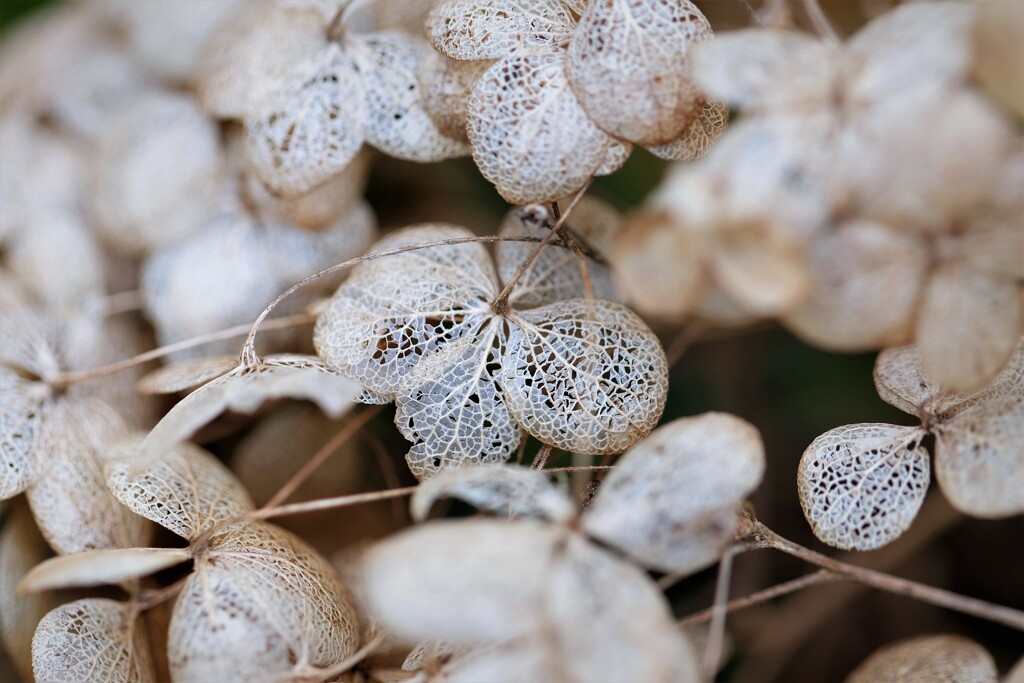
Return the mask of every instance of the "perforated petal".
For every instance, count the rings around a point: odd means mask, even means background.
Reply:
[[[698,113],[698,94],[685,65],[690,44],[710,38],[710,24],[697,7],[687,0],[669,3],[652,0],[612,0],[591,3],[584,12],[569,47],[569,71],[571,84],[583,107],[600,127],[615,137],[641,144],[662,144],[677,138]]]
[[[845,351],[863,350],[902,343],[910,337],[918,300],[927,275],[929,257],[926,243],[914,235],[894,231],[874,222],[856,221],[842,225],[834,232],[817,239],[809,251],[809,297],[785,318],[787,326],[805,339],[820,347]]]
[[[261,180],[275,191],[292,196],[308,191],[343,170],[352,160],[364,142],[368,116],[362,80],[353,68],[350,57],[337,44],[331,44],[313,69],[270,98],[259,114],[246,119],[246,156],[253,170]]]
[[[825,543],[843,549],[870,550],[887,544],[902,534],[914,519],[926,494],[930,477],[928,452],[922,444],[925,433],[922,429],[882,424],[856,424],[833,429],[815,439],[803,454],[797,476],[801,505],[815,535]]]
[[[186,440],[199,429],[227,410],[245,413],[252,413],[267,401],[284,398],[312,400],[327,414],[336,417],[353,405],[356,397],[361,393],[361,387],[354,382],[333,372],[316,357],[291,354],[280,354],[265,358],[259,366],[251,368],[242,366],[204,385],[178,402],[150,432],[139,447],[135,459],[142,464],[148,464]]]
[[[945,495],[957,509],[976,517],[995,518],[1024,513],[1024,436],[1024,393],[986,401],[962,410],[936,426],[935,470],[938,481]]]
[[[802,33],[769,29],[749,29],[723,33],[694,47],[690,55],[691,68],[694,79],[708,95],[744,109],[817,106],[823,103],[835,73],[837,58],[835,50],[824,42]]]
[[[172,362],[145,375],[137,384],[137,389],[140,393],[153,395],[177,393],[194,389],[235,369],[239,363],[237,357],[227,356],[211,356]]]
[[[33,479],[33,459],[30,454],[40,423],[44,394],[41,385],[28,381],[12,370],[0,366],[0,500],[9,498],[25,490]]]
[[[191,554],[187,549],[157,548],[129,548],[92,550],[50,558],[33,568],[18,584],[18,591],[23,593],[43,591],[52,589],[113,584],[141,577],[184,562],[191,558]]]
[[[512,204],[546,203],[577,191],[604,163],[611,138],[594,124],[572,92],[565,73],[566,59],[564,52],[554,54],[520,55],[500,60],[481,76],[471,94],[468,107],[467,131],[473,147],[473,157],[482,174],[493,183],[504,198]]]
[[[167,651],[173,680],[236,680],[269,681],[286,677],[313,676],[316,671],[338,663],[357,649],[360,635],[356,614],[347,591],[328,563],[294,535],[268,524],[252,524],[215,537],[207,559],[198,560],[173,609]]]
[[[675,161],[692,161],[703,157],[726,129],[728,121],[728,108],[720,102],[703,100],[697,103],[697,114],[677,138],[664,144],[647,147],[648,151],[660,158]]]
[[[920,351],[922,369],[928,377],[948,391],[966,391],[979,388],[993,378],[1004,366],[1018,343],[1024,322],[1019,287],[1010,281],[995,279],[953,261],[934,270],[925,293],[917,324],[916,338]]]
[[[509,413],[497,383],[504,337],[501,320],[490,320],[476,333],[448,343],[418,364],[404,380],[397,394],[395,422],[404,436],[414,444],[406,457],[412,473],[422,480],[443,470],[507,460],[517,450],[522,432]]]
[[[576,23],[560,0],[449,0],[434,7],[427,19],[427,32],[433,44],[440,52],[454,59],[469,60],[498,59],[517,52],[548,52],[568,44]]]
[[[490,312],[489,302],[497,293],[493,265],[481,244],[468,243],[413,251],[361,264],[338,290],[318,319],[314,334],[314,342],[319,354],[331,368],[357,379],[373,392],[392,398],[403,379],[421,360],[446,344],[478,330]],[[400,231],[373,246],[371,252],[377,252],[438,240],[471,236],[463,227],[426,225]]]
[[[609,175],[620,169],[627,161],[633,150],[633,144],[626,142],[612,139],[601,166],[594,173],[595,176],[604,176]]]
[[[365,566],[366,587],[371,613],[399,636],[414,642],[426,639],[441,640],[469,645],[498,643],[531,632],[537,623],[539,603],[555,546],[566,532],[552,526],[525,520],[515,523],[486,519],[467,521],[441,521],[407,530],[378,544],[368,554]]]
[[[345,44],[358,68],[367,102],[366,137],[369,144],[394,157],[417,162],[431,162],[468,154],[470,148],[464,142],[444,135],[424,109],[418,73],[426,52],[431,51],[430,46],[417,36],[395,31],[384,31],[361,36],[352,36]]]
[[[478,79],[492,64],[491,60],[463,61],[452,59],[434,50],[428,50],[422,57],[419,69],[420,96],[422,100],[422,106],[442,134],[457,140],[468,141],[466,126],[467,109],[469,96]]]
[[[656,430],[619,460],[614,470],[606,477],[584,516],[584,529],[589,534],[624,551],[649,568],[676,573],[696,571],[715,562],[732,540],[739,505],[760,483],[765,468],[764,447],[757,429],[741,419],[722,413],[707,413],[697,417],[676,420]]]
[[[572,235],[565,237],[561,236],[544,247],[528,269],[524,272],[510,296],[510,302],[518,308],[546,305],[569,299],[594,298],[612,300],[619,298],[608,267],[583,253],[584,246],[576,241]],[[512,210],[503,221],[498,235],[506,237],[529,236],[543,239],[548,235],[552,222],[546,209],[538,204]],[[539,245],[528,242],[500,242],[496,248],[496,259],[500,278],[505,282],[510,281],[522,264],[527,263]],[[569,227],[585,241],[591,231],[612,232],[599,220],[570,220]],[[605,209],[612,214],[612,224],[618,218],[613,209],[603,204],[591,211],[592,215]],[[606,241],[607,235],[597,235],[599,241]],[[589,203],[585,197],[578,208],[585,202]],[[571,218],[579,218],[575,212]]]
[[[251,511],[254,506],[249,495],[235,476],[218,460],[206,451],[190,444],[182,443],[136,474],[132,472],[133,461],[143,440],[137,436],[126,440],[118,445],[107,468],[107,484],[115,497],[132,511],[170,530],[183,538],[191,540],[218,522]]]
[[[543,442],[570,452],[601,454],[621,452],[646,435],[661,417],[667,390],[667,361],[656,337],[636,315],[619,304],[600,300],[586,301],[574,300],[514,314],[500,381],[510,412],[526,430]]]
[[[980,645],[963,637],[948,635],[936,635],[916,638],[889,645],[875,652],[845,679],[845,683],[934,683],[940,681],[955,681],[959,683],[996,683],[998,674],[995,664],[990,654]]]
[[[459,498],[481,509],[512,517],[535,517],[552,521],[563,521],[573,516],[574,508],[567,496],[553,485],[543,471],[516,466],[484,464],[476,467],[442,473],[417,487],[411,501],[411,512],[414,519],[421,521],[426,518],[433,504],[441,498]]]

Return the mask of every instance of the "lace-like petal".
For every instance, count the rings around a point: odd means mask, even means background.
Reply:
[[[427,19],[427,33],[437,50],[454,59],[469,60],[498,59],[517,52],[541,52],[552,51],[568,43],[576,24],[560,0],[450,0],[439,4],[432,10]]]

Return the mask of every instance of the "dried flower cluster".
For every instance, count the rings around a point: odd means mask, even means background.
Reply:
[[[828,430],[808,445],[796,473],[799,501],[814,536],[837,549],[873,550],[897,541],[924,507],[934,466],[938,488],[959,513],[984,520],[1024,514],[1024,23],[1019,0],[862,1],[864,18],[841,40],[815,0],[801,4],[818,36],[798,28],[784,0],[735,4],[752,26],[711,34],[721,15],[701,0],[99,0],[53,7],[7,35],[0,51],[0,647],[21,678],[47,682],[233,681],[683,683],[713,680],[729,650],[726,614],[814,583],[845,578],[1024,631],[1024,613],[824,556],[768,530],[749,504],[774,460],[755,424],[718,410],[684,418],[667,411],[671,363],[661,339],[733,334],[755,322],[776,321],[809,344],[831,351],[876,351],[876,393],[919,424],[857,423]],[[382,155],[423,165],[464,155],[511,206],[496,229],[423,215],[415,226],[393,226],[362,197]],[[847,681],[997,681],[996,659],[975,641],[933,634],[884,646],[849,674]],[[819,573],[728,603],[733,557],[759,547],[786,553],[819,567]],[[663,181],[627,215],[589,193],[593,179],[622,169],[637,146],[670,163]],[[671,585],[718,566],[713,608],[678,622]],[[388,499],[398,504],[390,518],[335,509]],[[266,520],[303,513],[329,514],[330,522],[277,526]],[[443,519],[442,500],[478,509],[474,519]]]

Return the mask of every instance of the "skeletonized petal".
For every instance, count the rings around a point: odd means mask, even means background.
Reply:
[[[452,341],[423,360],[404,380],[397,394],[395,422],[404,436],[414,443],[406,458],[412,472],[420,479],[426,479],[443,470],[507,460],[517,450],[522,432],[509,413],[497,383],[504,337],[501,321],[491,319],[478,334]]]
[[[478,79],[492,64],[490,60],[468,61],[455,60],[433,50],[428,50],[422,59],[419,69],[420,95],[423,107],[443,135],[457,140],[468,141],[466,126],[467,109],[469,96]]]
[[[569,47],[569,76],[573,89],[587,113],[604,130],[615,137],[641,144],[664,144],[678,137],[699,112],[699,95],[686,67],[689,45],[709,38],[712,31],[707,20],[697,7],[687,0],[668,3],[655,0],[607,0],[590,3],[584,12]]]
[[[85,683],[96,681],[107,683],[148,683],[156,680],[149,648],[142,625],[130,604],[102,598],[87,598],[63,605],[53,610],[40,622],[33,639],[33,668],[35,679],[41,683]]]
[[[142,442],[141,437],[134,437],[119,444],[107,469],[107,485],[118,500],[134,512],[168,529],[185,539],[193,539],[217,522],[251,511],[254,507],[249,495],[230,470],[205,450],[187,443],[180,444],[137,474],[132,474],[133,460]]]
[[[741,419],[722,413],[707,413],[701,416],[676,420],[655,430],[649,437],[626,453],[604,481],[584,516],[584,529],[589,534],[624,551],[647,567],[675,573],[696,571],[715,562],[732,540],[739,505],[759,484],[765,468],[764,447],[757,429]]]
[[[927,287],[917,323],[916,338],[920,351],[922,369],[928,377],[947,390],[959,392],[977,389],[995,377],[1004,366],[1018,343],[1022,328],[1022,306],[1018,284],[1011,281],[996,279],[954,261],[935,269]]]
[[[427,33],[437,50],[453,59],[468,60],[498,59],[517,52],[538,52],[552,51],[568,43],[575,26],[574,20],[559,0],[451,0],[438,4],[427,17]]]
[[[566,58],[564,52],[550,54],[518,55],[500,60],[482,75],[470,95],[467,126],[475,161],[484,177],[494,184],[503,197],[512,204],[545,203],[576,192],[604,163],[611,138],[594,124],[571,90],[566,74]]]
[[[920,356],[917,346],[905,346],[884,350],[878,355],[874,369],[874,383],[879,396],[887,403],[911,415],[917,415],[922,407],[930,407],[934,401],[940,397],[940,389],[924,375],[921,369]]]
[[[42,387],[23,378],[12,370],[0,366],[0,501],[9,498],[25,490],[33,479],[33,459],[30,454],[40,423],[43,396],[34,396]]]
[[[915,235],[895,231],[875,222],[856,221],[845,224],[814,242],[808,254],[810,285],[808,298],[785,318],[787,326],[802,337],[818,346],[839,351],[857,351],[899,344],[910,336],[918,300],[927,275],[929,257],[926,243]]]
[[[945,495],[957,509],[976,517],[993,518],[1024,513],[1024,394],[1018,394],[983,402],[957,412],[953,417],[940,423],[935,429],[936,439],[935,468],[938,481]]]
[[[816,536],[825,543],[843,549],[870,550],[886,545],[904,532],[915,517],[927,491],[930,477],[929,456],[922,443],[925,433],[922,429],[882,424],[856,424],[833,429],[814,440],[804,453],[797,474],[800,499],[805,515]]]
[[[567,496],[553,485],[543,471],[508,465],[484,464],[480,466],[442,473],[418,486],[411,500],[411,515],[418,521],[424,520],[435,502],[442,498],[457,498],[482,509],[513,517],[534,517],[551,521],[565,521],[573,515],[574,509]]]
[[[343,170],[357,154],[365,139],[367,113],[362,81],[351,63],[351,57],[332,44],[315,67],[289,86],[278,91],[264,106],[258,114],[246,119],[246,156],[252,168],[262,181],[277,192],[291,196],[305,192],[322,183]]]
[[[369,144],[390,155],[401,159],[419,162],[431,162],[468,154],[469,148],[464,142],[444,135],[424,109],[418,76],[425,52],[430,51],[430,46],[417,36],[395,31],[386,31],[351,38],[347,44],[354,62],[358,67],[367,103],[366,122],[366,137]]]
[[[961,683],[996,683],[998,676],[995,664],[990,654],[980,645],[963,637],[948,635],[935,635],[916,638],[889,645],[876,651],[845,679],[845,683],[935,683],[942,681]]]
[[[405,252],[359,265],[340,287],[318,319],[314,334],[314,343],[319,354],[330,367],[356,379],[372,392],[392,398],[407,374],[422,360],[446,344],[477,331],[490,313],[488,301],[496,294],[496,276],[489,256],[481,244],[467,243]],[[438,240],[471,237],[470,231],[455,226],[425,225],[400,231],[373,245],[371,252],[379,252]]]
[[[646,435],[655,426],[663,411],[667,387],[667,362],[657,338],[636,315],[620,304],[599,300],[572,300],[513,314],[508,345],[502,363],[501,386],[511,413],[524,428],[542,442],[570,452],[604,454],[621,452]]]
[[[649,146],[647,150],[659,158],[675,161],[691,161],[704,157],[726,128],[729,117],[728,107],[720,102],[711,100],[704,100],[697,104],[698,113],[677,138],[661,145]]]
[[[197,559],[195,573],[188,579],[173,609],[168,640],[168,656],[173,680],[224,680],[273,681],[337,664],[356,650],[360,635],[356,614],[348,593],[329,564],[296,536],[268,524],[251,524],[214,537],[207,559]]]
[[[172,362],[145,375],[138,383],[136,388],[140,393],[149,395],[172,394],[195,389],[235,369],[239,363],[237,357],[229,356],[212,356]]]

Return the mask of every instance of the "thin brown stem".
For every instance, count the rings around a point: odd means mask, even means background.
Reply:
[[[398,489],[394,489],[342,496],[290,504],[271,508],[264,508],[244,515],[243,519],[258,520],[316,511],[343,507],[374,502],[411,495],[418,487],[412,486]]]
[[[707,329],[707,325],[702,322],[692,322],[684,327],[669,344],[666,351],[666,357],[670,368],[675,366],[685,353],[704,333]]]
[[[589,465],[587,466],[571,466],[555,468],[545,469],[546,473],[566,472],[568,473],[577,472],[600,471],[610,470],[614,468],[614,466],[606,465]]]
[[[139,613],[148,610],[174,597],[180,592],[191,575],[191,573],[179,579],[173,583],[165,587],[142,591],[140,595],[133,602],[134,612]]]
[[[276,306],[300,289],[323,278],[365,262],[423,249],[472,243],[523,242],[542,243],[543,239],[527,236],[475,236],[439,240],[401,247],[368,254],[353,258],[315,273],[294,284],[273,300],[260,314],[251,326],[241,352],[241,362],[248,367],[256,367],[261,360],[255,351],[255,337],[263,322]]]
[[[128,290],[111,294],[100,299],[97,303],[104,316],[111,316],[134,311],[140,310],[144,307],[145,301],[143,294],[141,290]]]
[[[339,448],[348,441],[383,408],[378,405],[365,409],[350,421],[333,437],[326,443],[293,475],[263,507],[268,508],[276,507],[282,503],[318,469]]]
[[[705,680],[713,680],[717,670],[723,647],[727,611],[726,606],[731,578],[733,559],[743,548],[733,547],[726,551],[719,564],[717,580],[712,608],[712,616],[707,640],[701,662],[701,670]]]
[[[760,547],[772,548],[789,554],[851,580],[874,588],[909,597],[935,605],[1005,625],[1024,632],[1024,612],[951,592],[880,572],[845,563],[816,552],[780,536],[762,524],[757,522],[751,539]]]
[[[530,469],[544,469],[552,451],[552,447],[550,445],[544,444],[532,462]]]
[[[804,8],[816,31],[822,38],[830,42],[835,43],[841,42],[839,37],[821,6],[818,0],[802,0]]]
[[[57,375],[50,383],[56,387],[66,387],[70,384],[116,373],[172,354],[184,350],[210,343],[242,336],[250,331],[251,325],[247,323],[157,348],[111,364],[82,370],[68,371]],[[304,312],[275,319],[267,322],[265,329],[277,329],[312,323],[316,319],[312,314]]]
[[[557,219],[551,230],[534,250],[527,259],[522,262],[496,298],[492,305],[493,309],[500,314],[507,310],[509,297],[512,291],[526,272],[534,263],[544,249],[549,245],[554,242],[565,223],[591,184],[592,177],[580,188],[567,208]]]
[[[811,586],[839,580],[844,578],[823,569],[816,572],[785,582],[770,587],[743,597],[727,602],[724,607],[725,611],[729,613],[766,602],[785,595],[799,591]],[[688,616],[676,622],[679,627],[685,627],[711,620],[715,612],[715,606]]]

